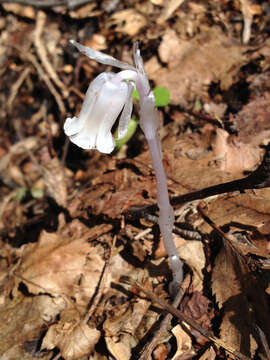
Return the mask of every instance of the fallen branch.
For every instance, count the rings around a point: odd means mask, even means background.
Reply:
[[[198,332],[209,340],[215,343],[217,346],[222,348],[239,359],[242,360],[251,360],[250,358],[235,350],[230,346],[226,344],[221,340],[217,338],[213,335],[207,330],[203,328],[195,321],[173,306],[162,300],[152,292],[147,290],[137,282],[133,283],[132,281],[131,285],[136,287],[140,290],[154,303],[158,304],[163,309],[164,309],[179,319],[187,329],[189,326],[198,331]]]

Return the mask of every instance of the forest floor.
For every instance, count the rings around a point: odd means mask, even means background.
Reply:
[[[69,360],[188,359],[270,359],[270,279],[269,275],[270,263],[270,188],[270,60],[270,7],[268,1],[234,0],[134,0],[75,1],[23,0],[16,3],[0,0],[0,304],[0,360],[65,359]],[[132,45],[137,40],[152,87],[167,88],[170,94],[169,104],[158,108],[164,167],[167,173],[169,192],[175,212],[174,238],[180,257],[185,263],[184,280],[175,299],[170,297],[169,286],[172,278],[157,222],[157,197],[156,182],[146,140],[139,126],[131,139],[110,154],[102,154],[95,150],[86,151],[69,142],[63,131],[65,118],[79,114],[88,84],[101,72],[115,70],[90,60],[69,43],[70,38],[132,64]],[[135,99],[133,119],[138,120],[139,106]]]

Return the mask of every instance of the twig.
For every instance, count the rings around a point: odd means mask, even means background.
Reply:
[[[198,332],[209,340],[215,343],[217,346],[222,348],[239,359],[242,360],[251,360],[250,358],[233,349],[232,347],[226,344],[221,340],[217,338],[213,335],[207,330],[202,328],[198,323],[173,306],[160,299],[160,298],[153,293],[147,290],[138,283],[136,281],[133,285],[143,292],[152,302],[157,304],[170,313],[179,319],[184,325],[187,329],[187,324],[193,328],[198,331]]]
[[[151,228],[148,228],[138,233],[134,238],[134,240],[139,240],[149,233],[151,232]]]
[[[243,44],[247,44],[249,42],[251,34],[251,30],[253,18],[253,15],[251,9],[251,4],[249,4],[248,0],[240,0],[242,13],[243,15],[243,23],[244,21],[243,27],[242,38]]]
[[[198,231],[194,230],[182,229],[178,223],[175,223],[174,227],[173,225],[173,233],[179,235],[185,239],[190,240],[195,240],[200,241],[202,238],[201,234]],[[145,213],[144,218],[149,221],[155,224],[158,224],[158,218],[157,216]]]
[[[64,97],[67,97],[68,93],[68,90],[64,84],[59,78],[56,72],[50,62],[48,58],[46,49],[42,41],[41,37],[44,27],[46,20],[46,15],[43,11],[39,10],[37,13],[36,27],[34,33],[34,42],[37,52],[38,55],[44,67],[52,81],[62,90]]]
[[[65,106],[60,95],[57,91],[52,83],[49,78],[47,74],[45,73],[33,54],[29,53],[25,53],[24,56],[33,64],[37,71],[40,77],[46,84],[49,90],[52,94],[53,95],[58,106],[62,116],[65,116],[67,112],[65,108]]]
[[[66,6],[69,8],[73,8],[81,6],[85,4],[93,2],[95,0],[44,0],[0,0],[0,4],[3,3],[16,3],[18,4],[32,6],[36,8],[47,8],[59,6]]]
[[[28,75],[30,71],[30,67],[26,67],[20,75],[16,82],[12,85],[9,98],[8,97],[7,103],[7,107],[8,111],[10,111],[14,100],[19,90],[19,89]]]
[[[67,156],[70,143],[70,142],[69,138],[66,138],[63,148],[62,157],[61,155],[61,160],[60,160],[62,165],[64,165],[66,161],[66,158]]]

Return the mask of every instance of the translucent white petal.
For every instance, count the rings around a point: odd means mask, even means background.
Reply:
[[[93,107],[94,107],[98,97],[99,97],[106,82],[110,81],[115,75],[114,73],[110,72],[104,72],[100,74],[91,82],[91,83],[86,93],[82,108],[80,112],[80,116],[87,117],[91,112]]]
[[[108,154],[112,152],[114,149],[115,145],[115,141],[110,131],[105,134],[103,133],[101,134],[99,133],[96,140],[96,147],[100,152]]]
[[[128,83],[128,89],[127,98],[122,112],[119,120],[118,135],[118,139],[120,139],[124,137],[127,134],[129,123],[131,116],[133,106],[132,95],[133,90],[134,86],[133,87],[132,83]]]
[[[98,75],[90,85],[86,93],[82,108],[78,117],[67,118],[64,124],[64,131],[67,136],[71,136],[77,134],[83,127],[87,119],[90,115],[95,104],[97,98],[102,87],[108,79],[110,79],[113,73],[102,73]]]
[[[111,129],[119,114],[123,108],[126,101],[129,87],[127,83],[123,81],[118,81],[117,74],[109,73],[104,73],[105,79],[106,81],[101,86],[98,86],[98,92],[88,100],[87,96],[79,117],[84,118],[84,121],[77,120],[83,125],[80,130],[70,136],[70,140],[78,146],[84,149],[92,149],[97,148],[100,152],[109,153],[114,149],[115,143],[111,133]],[[88,104],[91,109],[91,111],[87,108]],[[69,120],[68,125],[72,122]]]
[[[96,148],[101,152],[108,153],[112,152],[115,146],[115,142],[113,138],[111,133],[111,129],[114,123],[122,110],[127,99],[128,91],[128,84],[125,82],[121,82],[117,87],[113,84],[108,85],[104,90],[103,94],[106,99],[105,103],[101,104],[102,103],[98,104],[96,113],[103,113],[100,117],[101,121],[97,137],[97,141]]]
[[[90,133],[83,131],[85,130],[81,130],[78,134],[73,135],[69,137],[71,142],[83,149],[89,150],[91,149],[95,149],[96,147],[96,143],[97,133],[95,132],[88,134]]]
[[[127,69],[136,71],[136,69],[131,65],[124,62],[118,60],[113,57],[103,53],[90,48],[82,45],[77,42],[74,40],[70,40],[70,43],[74,45],[78,50],[87,56],[91,59],[103,64],[108,65],[109,65],[123,69]]]
[[[64,131],[67,136],[70,136],[77,133],[82,127],[83,126],[82,121],[81,123],[77,117],[72,117],[74,118],[68,118],[65,120],[64,127]]]

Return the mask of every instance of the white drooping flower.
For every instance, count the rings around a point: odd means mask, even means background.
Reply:
[[[114,150],[115,143],[110,130],[120,114],[118,133],[118,137],[121,138],[127,133],[128,126],[132,110],[132,92],[135,84],[140,100],[140,125],[147,139],[157,180],[158,196],[158,205],[160,209],[159,224],[165,247],[168,254],[173,275],[173,284],[179,286],[183,278],[183,264],[178,255],[177,250],[172,235],[172,230],[174,219],[173,210],[170,204],[165,171],[163,167],[162,160],[161,144],[158,134],[158,126],[159,122],[155,102],[154,95],[150,88],[148,79],[144,69],[143,63],[137,43],[134,46],[134,66],[128,64],[120,61],[110,56],[82,45],[72,40],[71,42],[80,51],[91,59],[106,65],[110,65],[122,69],[119,73],[105,72],[100,74],[90,85],[86,94],[81,111],[78,117],[67,118],[64,127],[64,131],[73,143],[84,149],[97,149],[101,152],[105,153],[109,153]]]
[[[79,116],[71,118],[67,118],[64,127],[65,134],[70,138],[71,142],[84,149],[97,149],[101,152],[106,153],[112,152],[115,146],[115,141],[110,130],[120,114],[118,133],[118,138],[122,138],[126,135],[132,111],[132,95],[134,84],[138,77],[136,68],[130,65],[117,60],[110,56],[81,45],[75,41],[71,41],[79,50],[92,59],[107,65],[115,66],[124,69],[118,73],[108,72],[104,72],[97,76],[88,88]]]

